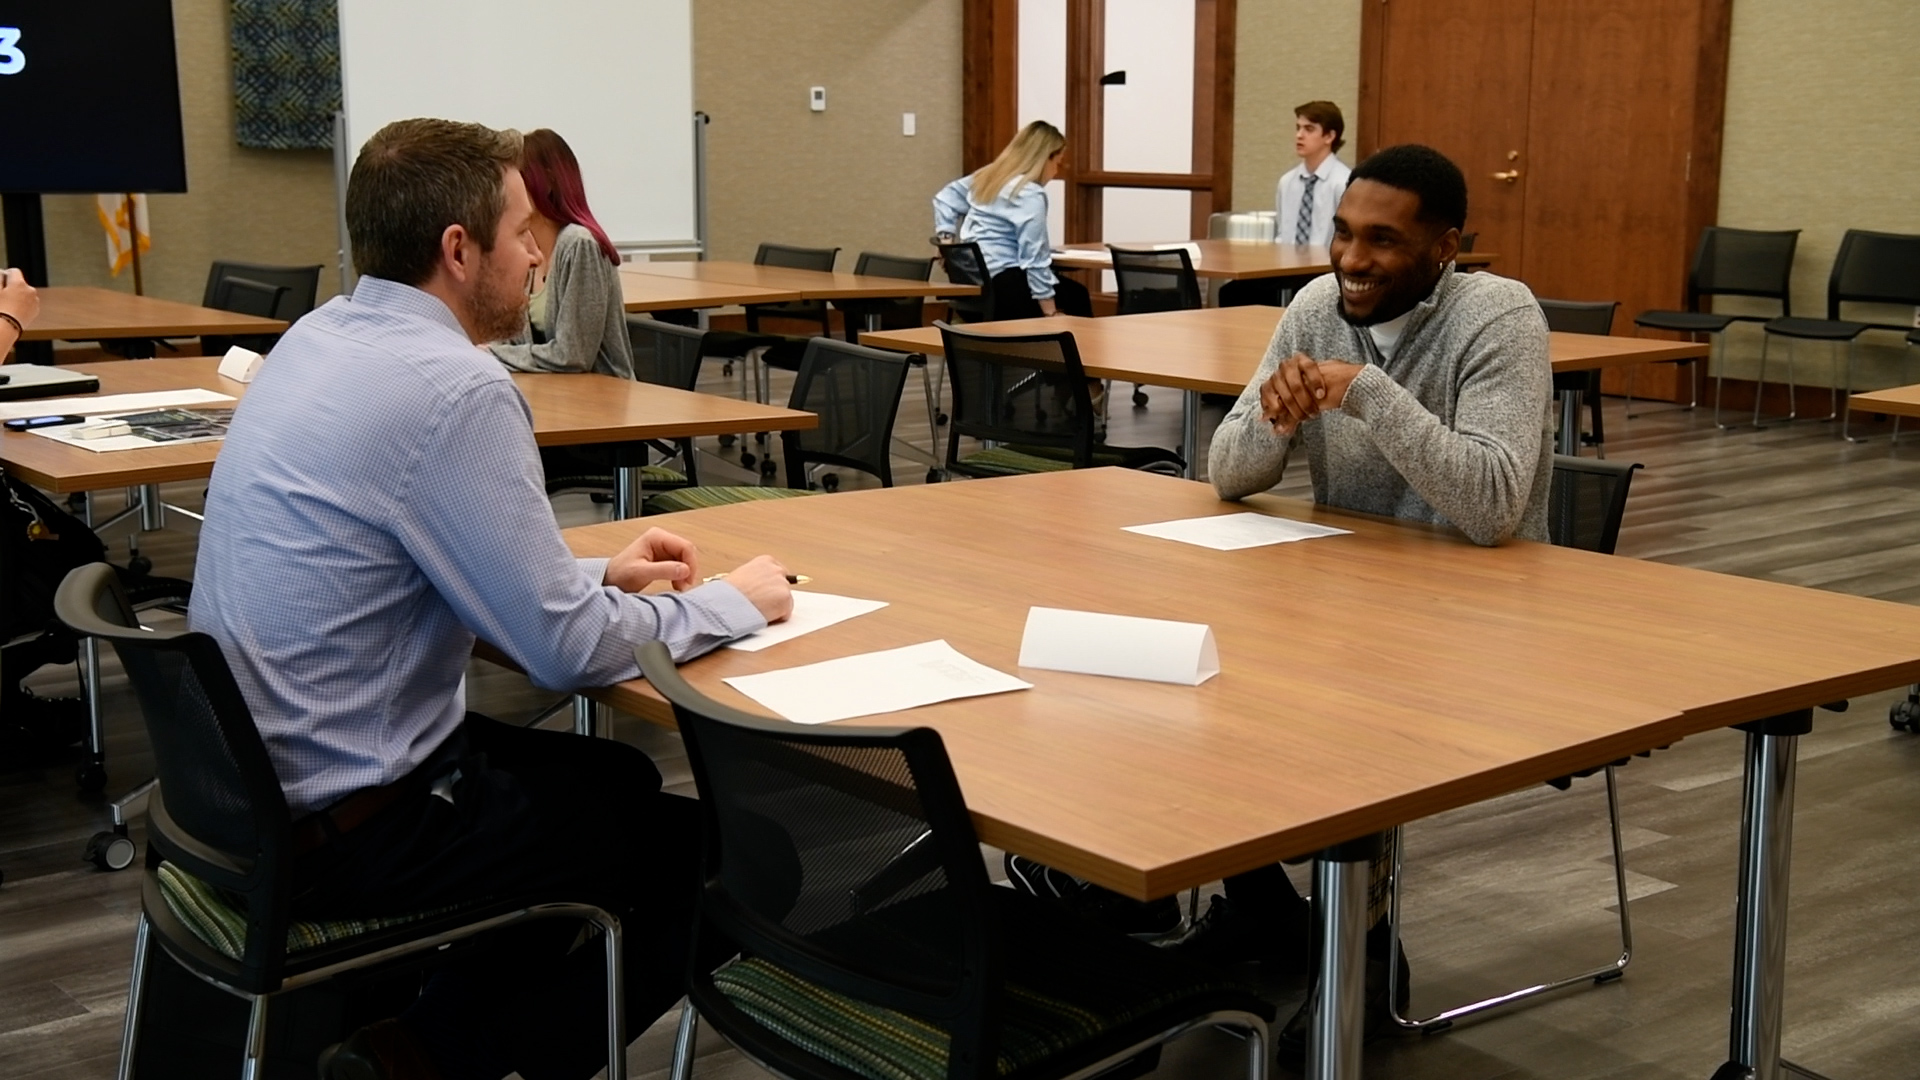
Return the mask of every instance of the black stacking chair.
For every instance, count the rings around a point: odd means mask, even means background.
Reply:
[[[795,1080],[837,1080],[881,1076],[936,1080],[1000,1080],[1141,1075],[1157,1064],[1160,1044],[1197,1027],[1220,1024],[1245,1031],[1248,1076],[1265,1077],[1272,1006],[1225,975],[1129,938],[1100,931],[1034,897],[991,885],[963,797],[938,732],[926,728],[810,727],[755,716],[710,700],[683,680],[664,646],[652,642],[637,650],[644,675],[672,705],[700,795],[706,838],[705,868],[691,955],[700,956],[699,940],[718,934],[741,947],[741,957],[714,971],[692,962],[671,1077],[690,1077],[695,1029],[701,1016],[752,1060]]]
[[[1619,979],[1631,962],[1633,946],[1615,770],[1626,763],[1624,759],[1575,776],[1604,773],[1612,850],[1621,952],[1614,962],[1569,976],[1535,983],[1416,1019],[1403,1016],[1400,1008],[1401,894],[1405,846],[1403,828],[1394,828],[1392,885],[1388,907],[1391,944],[1388,968],[1391,985],[1388,1000],[1394,1025],[1404,1030],[1430,1033],[1445,1030],[1462,1018],[1581,983],[1600,985]],[[1555,455],[1549,507],[1549,532],[1553,544],[1606,554],[1613,554],[1632,476],[1641,465]],[[1565,791],[1575,777],[1563,777],[1548,783]]]
[[[835,301],[835,306],[842,310],[845,321],[845,339],[854,344],[868,317],[877,318],[879,329],[903,329],[924,326],[924,297]],[[856,263],[854,274],[900,278],[906,280],[930,281],[934,260],[930,258],[914,258],[862,252]],[[940,414],[941,395],[938,381],[933,378],[928,358],[923,354],[910,354],[909,363],[920,370],[929,423],[929,447],[937,451],[939,425],[944,422]]]
[[[548,897],[492,898],[449,911],[405,912],[347,923],[297,920],[291,910],[292,819],[265,747],[218,644],[206,634],[142,629],[111,566],[94,563],[71,571],[55,595],[55,611],[71,630],[111,642],[135,691],[153,748],[159,783],[150,798],[147,860],[123,1037],[121,1075],[129,1075],[137,1044],[146,964],[154,944],[200,979],[251,1002],[240,1075],[251,1080],[261,1074],[270,1005],[276,995],[353,971],[436,953],[448,946],[492,929],[540,918],[577,918],[599,927],[607,963],[609,1078],[625,1076],[625,1042],[619,920],[595,906]]]
[[[833,271],[839,248],[806,248],[764,243],[758,246],[754,262],[758,265],[829,272]],[[831,334],[827,302],[819,300],[801,300],[775,304],[747,305],[745,309],[748,333],[759,333],[759,320],[763,317],[772,317],[818,321],[823,335]]]
[[[976,478],[1112,465],[1181,474],[1185,464],[1176,452],[1156,447],[1113,447],[1098,438],[1088,382],[1071,332],[1019,336],[970,333],[938,321],[951,385],[951,417],[945,466],[948,472]],[[962,457],[960,439],[980,439],[986,446]]]
[[[1711,338],[1712,348],[1724,353],[1724,333],[1735,321],[1766,323],[1768,316],[1719,314],[1702,308],[1718,295],[1747,296],[1776,300],[1781,306],[1782,317],[1791,315],[1790,277],[1799,230],[1761,231],[1711,226],[1703,230],[1688,277],[1684,311],[1649,310],[1634,318],[1636,326],[1685,333],[1697,342],[1703,334]],[[1724,366],[1716,378],[1715,425],[1726,431],[1734,426],[1720,421]],[[1694,392],[1688,408],[1697,407],[1700,382],[1699,369],[1694,369]],[[1627,418],[1631,418],[1632,369],[1628,371]],[[1758,414],[1759,387],[1756,383],[1756,419]],[[1693,366],[1692,359],[1671,362]]]
[[[204,291],[202,306],[219,310],[232,311],[293,322],[312,310],[316,303],[321,266],[278,266],[221,260],[212,263]],[[279,335],[203,336],[200,342],[205,355],[221,355],[234,344],[265,354],[277,342]],[[269,291],[272,295],[270,306],[265,296]],[[243,283],[237,286],[229,283],[236,279]]]
[[[1826,319],[1812,319],[1787,316],[1767,321],[1763,327],[1769,343],[1774,336],[1790,338],[1788,359],[1789,421],[1794,420],[1792,340],[1817,340],[1846,345],[1845,391],[1851,395],[1857,338],[1867,331],[1877,329],[1910,333],[1910,324],[1851,321],[1841,319],[1843,303],[1866,303],[1920,306],[1920,235],[1885,233],[1849,229],[1843,238],[1830,275]],[[1841,413],[1843,438],[1858,442],[1850,434],[1850,406],[1843,412],[1837,401],[1838,389],[1829,388],[1834,404],[1827,421]],[[1755,382],[1763,385],[1767,352],[1763,346],[1760,370]],[[1754,425],[1759,426],[1759,401],[1756,395]]]
[[[1589,334],[1609,336],[1618,301],[1601,301],[1585,302],[1540,299],[1539,303],[1551,331]],[[1589,407],[1592,432],[1582,436],[1581,442],[1602,449],[1604,445],[1604,432],[1600,385],[1600,370],[1559,374],[1553,376],[1555,394],[1571,389],[1582,392]]]
[[[969,323],[994,321],[995,317],[990,276],[980,246],[972,241],[937,245],[949,282],[978,286],[981,291],[976,297],[958,297],[949,299],[948,304],[953,317],[957,321]]]
[[[904,354],[850,344],[826,337],[810,340],[787,407],[817,414],[819,422],[814,430],[781,432],[788,482],[788,487],[746,486],[689,487],[666,492],[647,501],[645,513],[659,514],[746,501],[807,495],[812,489],[809,473],[822,466],[854,469],[877,476],[883,486],[892,486],[890,443],[910,359]],[[828,473],[819,484],[828,493],[838,489],[838,477]]]
[[[1134,250],[1108,245],[1117,286],[1117,313],[1122,315],[1154,312],[1197,309],[1203,306],[1203,296],[1188,253],[1185,249],[1155,250]],[[1136,406],[1147,406],[1149,398],[1141,384],[1134,384],[1131,402]]]
[[[726,372],[731,374],[733,361],[747,362],[742,371],[743,380],[751,378],[753,399],[763,403],[771,400],[771,368],[797,371],[808,337],[761,332],[760,319],[770,317],[818,321],[823,335],[831,335],[828,303],[817,299],[745,306],[746,332],[711,331],[706,338],[705,355],[726,360]],[[839,248],[808,248],[762,243],[757,249],[753,264],[758,265],[832,272]],[[761,475],[770,477],[776,473],[771,458],[761,461]],[[742,450],[741,463],[751,468],[757,457],[749,450]],[[756,443],[765,444],[768,434],[763,432],[755,434]],[[732,436],[722,436],[722,445],[730,444]],[[758,364],[746,361],[757,354]]]

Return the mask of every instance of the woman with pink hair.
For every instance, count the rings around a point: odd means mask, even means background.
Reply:
[[[535,210],[532,229],[543,258],[530,280],[529,324],[515,338],[488,346],[499,360],[513,370],[544,372],[594,372],[633,379],[631,346],[626,331],[619,273],[620,255],[588,207],[578,161],[566,142],[550,129],[538,129],[525,134],[520,171]]]

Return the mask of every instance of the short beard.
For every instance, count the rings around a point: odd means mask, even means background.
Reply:
[[[1337,310],[1340,317],[1351,326],[1363,328],[1385,323],[1404,315],[1433,294],[1441,280],[1441,274],[1437,274],[1432,282],[1415,293],[1410,302],[1398,310],[1392,310],[1392,305],[1387,304],[1377,305],[1371,315],[1357,318],[1348,312],[1344,297],[1344,290],[1339,290],[1339,279],[1336,273],[1336,287],[1338,291]]]
[[[483,255],[477,267],[478,274],[475,291],[468,296],[466,313],[473,331],[482,342],[504,341],[518,336],[525,327],[528,315],[528,297],[524,286],[498,290],[490,283],[495,279],[490,272],[491,254]]]

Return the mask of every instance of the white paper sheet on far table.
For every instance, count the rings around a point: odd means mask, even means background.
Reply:
[[[792,594],[794,606],[789,618],[729,644],[727,648],[743,651],[757,651],[887,606],[887,602],[795,590]]]
[[[728,678],[723,681],[772,711],[793,722],[815,724],[903,710],[953,699],[1028,689],[1033,685],[973,661],[941,639],[912,646],[858,655],[777,671]]]
[[[237,399],[232,396],[201,388],[113,395],[46,399],[0,404],[0,420],[51,415],[71,414],[90,417],[188,406],[231,403]]]
[[[1349,530],[1249,512],[1235,514],[1185,519],[1124,527],[1125,531],[1226,551],[1330,536],[1350,534]]]

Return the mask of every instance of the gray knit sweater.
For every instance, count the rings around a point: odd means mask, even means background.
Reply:
[[[533,372],[595,372],[632,380],[634,376],[633,358],[626,328],[619,268],[608,261],[589,229],[571,223],[558,232],[546,281],[546,309],[551,330],[545,342],[533,343],[531,327],[527,325],[510,341],[492,343],[488,348],[509,369]]]
[[[1383,361],[1369,333],[1340,318],[1336,276],[1322,275],[1300,291],[1281,319],[1258,372],[1214,435],[1209,457],[1210,478],[1222,498],[1235,499],[1266,490],[1280,482],[1293,444],[1305,444],[1316,502],[1345,509],[1456,526],[1477,544],[1492,545],[1514,536],[1547,541],[1547,511],[1553,447],[1549,432],[1551,379],[1545,319],[1527,286],[1489,273],[1457,274],[1449,266],[1431,295],[1414,308],[1391,359]],[[1259,386],[1296,350],[1320,360],[1344,360],[1368,364],[1351,382],[1341,408],[1300,425],[1291,442],[1277,435],[1261,416]]]

